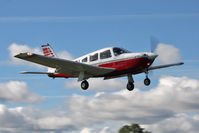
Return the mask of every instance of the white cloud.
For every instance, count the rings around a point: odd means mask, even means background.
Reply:
[[[63,117],[54,116],[50,116],[48,117],[42,118],[38,120],[38,124],[41,129],[45,129],[49,130],[54,129],[52,130],[57,129],[62,129],[66,127],[67,126],[68,126],[72,125],[71,120],[69,118]]]
[[[0,84],[0,100],[4,102],[17,103],[35,103],[44,101],[44,98],[43,97],[36,94],[30,91],[30,90],[25,82],[15,81],[9,81],[11,82],[1,83]]]
[[[30,52],[38,54],[42,54],[42,53],[39,48],[31,48],[27,45],[23,45],[14,43],[12,43],[9,47],[8,49],[10,53],[9,52],[10,58],[10,59],[9,63],[14,64],[24,64],[25,61],[15,58],[14,56],[20,53],[26,52]]]
[[[75,94],[66,99],[66,103],[62,104],[63,108],[48,110],[44,110],[27,107],[7,108],[4,106],[0,106],[0,130],[1,131],[6,128],[17,127],[14,132],[19,131],[26,126],[26,131],[47,132],[53,131],[54,132],[59,132],[66,131],[74,133],[82,132],[83,133],[113,133],[122,126],[127,123],[139,123],[145,126],[150,131],[164,133],[179,131],[186,132],[195,133],[198,131],[199,115],[199,105],[198,101],[199,97],[199,80],[183,77],[164,76],[160,78],[158,86],[148,91],[141,91],[136,89],[132,92],[125,90],[110,93],[102,92],[97,93],[94,95],[84,96],[79,94]],[[1,113],[8,117],[1,117]],[[25,123],[24,127],[19,125]],[[180,129],[175,130],[177,126]],[[9,120],[12,120],[11,125]],[[189,115],[191,112],[193,116]],[[171,127],[170,130],[166,128]],[[4,123],[1,125],[2,120]]]
[[[23,114],[22,116],[22,113],[23,107],[12,108],[8,108],[4,105],[1,104],[0,107],[0,131],[3,132],[17,132],[25,129],[29,129],[32,127],[29,124],[28,118],[27,120]]]
[[[71,120],[73,120],[68,116],[69,117],[68,119],[66,113],[63,113],[63,111],[55,110],[57,111],[51,110],[42,110],[30,107],[24,107],[8,108],[4,105],[0,104],[0,132],[17,133],[36,132],[55,132],[70,131],[75,129],[73,127],[79,126],[74,123],[71,124]]]
[[[173,117],[169,118],[167,118],[157,123],[150,125],[145,125],[145,128],[153,132],[164,133],[198,133],[199,129],[199,115],[191,116],[190,116],[186,114],[177,114]]]
[[[80,131],[77,132],[80,133],[78,132],[82,133],[114,133],[118,132],[113,129],[108,128],[110,127],[105,127],[101,129],[88,128],[84,128]]]
[[[89,128],[82,127],[80,126],[74,121],[70,117],[70,115],[67,116],[66,114],[61,111],[56,110],[56,112],[52,111],[45,110],[41,110],[29,107],[24,107],[8,108],[4,105],[0,104],[0,132],[15,133],[38,132],[36,133],[45,132],[51,132],[53,133],[58,132],[85,133],[114,133],[115,130],[108,128],[110,127],[97,128],[93,128],[87,127]],[[72,125],[70,120],[71,121],[73,121]],[[68,117],[67,119],[68,116],[70,119],[69,121]]]
[[[89,128],[85,128],[81,130],[80,133],[93,133],[92,129],[93,130],[94,129]]]
[[[158,45],[155,52],[158,54],[158,55],[157,59],[162,63],[166,63],[164,64],[170,63],[174,63],[180,61],[180,56],[179,49],[173,46],[174,45],[164,44],[161,43],[159,44]]]
[[[73,60],[75,58],[72,56],[73,55],[66,51],[62,51],[60,52],[56,55],[60,58],[69,60]]]
[[[99,133],[116,133],[115,128],[112,129],[108,127],[104,127]]]
[[[67,102],[69,111],[73,112],[74,118],[78,118],[82,120],[87,121],[87,124],[96,123],[104,121],[127,121],[131,122],[132,121],[140,123],[153,123],[172,116],[173,114],[178,113],[198,112],[199,108],[199,102],[198,104],[199,94],[199,81],[197,80],[184,77],[176,77],[166,76],[161,78],[157,87],[148,91],[140,91],[136,89],[132,92],[125,90],[120,91],[112,93],[98,93],[94,96],[89,96],[73,95]],[[78,121],[79,124],[83,124],[84,122]]]

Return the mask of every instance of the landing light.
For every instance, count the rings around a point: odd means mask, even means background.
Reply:
[[[152,63],[147,63],[147,66],[150,66],[151,64]]]
[[[33,54],[30,52],[27,53],[28,56],[32,56]]]

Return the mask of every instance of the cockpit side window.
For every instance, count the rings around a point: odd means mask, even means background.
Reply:
[[[95,54],[90,56],[90,61],[94,61],[98,60],[98,53]]]
[[[82,62],[87,62],[88,60],[88,58],[86,56],[83,60],[82,58]]]
[[[100,59],[104,59],[112,57],[110,50],[106,50],[106,51],[100,53]]]
[[[130,52],[124,49],[118,48],[113,48],[113,52],[115,56],[116,56],[120,55],[124,53],[128,53]]]

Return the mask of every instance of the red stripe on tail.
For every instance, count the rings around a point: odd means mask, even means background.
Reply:
[[[45,45],[43,45],[42,48],[44,56],[52,57],[56,57],[55,53],[54,53],[52,48],[51,48],[49,44]]]

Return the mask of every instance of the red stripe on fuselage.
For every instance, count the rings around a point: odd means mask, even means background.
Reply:
[[[117,72],[118,71],[122,71],[130,69],[135,69],[140,68],[144,69],[144,68],[148,67],[147,64],[147,63],[151,62],[147,59],[149,58],[132,58],[134,59],[129,59],[117,61],[107,63],[98,65],[100,67],[115,68]]]
[[[105,75],[101,75],[103,78],[103,76],[116,75],[126,74],[129,73],[136,74],[140,73],[144,71],[144,69],[148,68],[148,67],[154,62],[145,57],[141,58],[137,58],[122,60],[110,62],[104,63],[103,63],[96,66],[102,67],[109,68],[114,68],[117,70],[109,74]],[[59,74],[55,74],[54,77],[63,77],[68,78],[75,77],[73,76],[68,75],[57,73]],[[150,64],[150,65],[148,64],[149,62]]]

